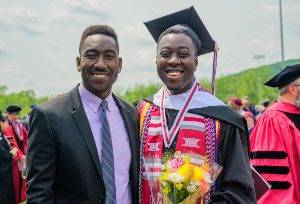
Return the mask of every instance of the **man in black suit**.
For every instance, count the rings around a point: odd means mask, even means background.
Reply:
[[[27,192],[28,204],[47,203],[81,204],[108,203],[119,204],[138,203],[138,125],[135,108],[115,96],[112,92],[112,87],[122,67],[122,60],[119,56],[119,49],[117,36],[114,30],[108,26],[102,25],[89,26],[83,33],[79,48],[80,55],[77,59],[77,69],[81,73],[82,83],[69,92],[33,109],[30,120],[28,158]]]

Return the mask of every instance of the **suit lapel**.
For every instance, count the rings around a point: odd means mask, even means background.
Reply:
[[[100,162],[96,146],[88,120],[82,104],[80,98],[79,92],[78,89],[78,85],[77,87],[73,89],[70,93],[71,98],[73,103],[72,111],[72,115],[77,126],[85,143],[87,146],[89,151],[98,171],[102,179],[102,175],[100,166]]]

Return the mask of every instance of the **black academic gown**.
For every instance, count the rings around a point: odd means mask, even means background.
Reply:
[[[211,203],[216,204],[245,204],[256,203],[256,199],[254,185],[249,162],[249,144],[248,140],[249,136],[247,129],[246,121],[237,113],[227,106],[208,106],[210,107],[191,109],[187,112],[219,120],[221,127],[221,132],[218,149],[217,163],[223,167],[222,171],[216,181],[216,186],[211,196]],[[166,116],[169,129],[175,120],[178,110],[166,109]],[[175,142],[169,147],[175,149],[177,139],[174,139]],[[149,98],[145,101],[152,103],[152,98]]]
[[[0,183],[0,203],[3,204],[15,204],[14,194],[13,189],[12,166],[12,156],[9,151],[10,151],[10,148],[8,143],[4,136],[0,133]]]

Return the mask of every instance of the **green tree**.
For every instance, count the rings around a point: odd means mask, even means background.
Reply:
[[[22,116],[24,116],[28,114],[30,110],[31,105],[34,104],[39,104],[44,102],[48,100],[48,97],[45,97],[37,98],[34,91],[33,90],[29,90],[17,92],[6,94],[7,88],[6,86],[0,86],[0,110],[2,110],[2,112],[5,112],[7,107],[10,105],[17,105],[21,107],[22,108],[21,115]]]

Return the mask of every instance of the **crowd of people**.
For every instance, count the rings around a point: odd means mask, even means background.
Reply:
[[[236,96],[230,96],[227,101],[227,105],[231,107],[233,110],[237,112],[246,119],[249,132],[251,132],[251,131],[255,124],[257,119],[261,116],[261,115],[272,103],[276,102],[276,100],[272,102],[272,101],[268,99],[264,100],[261,104],[256,104],[258,105],[251,104],[251,102],[248,96],[243,96],[245,97],[240,98]]]
[[[159,176],[162,170],[160,163],[179,154],[188,155],[188,161],[197,167],[205,163],[212,172],[216,163],[221,167],[219,174],[203,196],[198,196],[194,203],[258,203],[265,204],[284,203],[293,204],[300,203],[300,80],[300,65],[292,65],[284,68],[264,85],[278,88],[280,94],[275,102],[266,101],[260,106],[253,105],[247,96],[240,98],[233,96],[225,103],[203,88],[194,75],[198,65],[198,57],[204,54],[218,51],[214,42],[194,8],[190,8],[164,16],[144,23],[157,43],[156,56],[157,73],[164,85],[157,93],[130,105],[112,93],[112,87],[122,69],[122,59],[119,55],[119,46],[117,34],[109,25],[96,25],[87,27],[82,34],[77,59],[77,70],[81,75],[82,81],[70,91],[32,109],[27,130],[26,119],[23,124],[19,117],[20,107],[13,105],[7,107],[5,114],[0,114],[1,133],[0,144],[0,204],[16,204],[26,200],[28,204],[71,204],[76,203],[85,204],[103,203],[107,204],[152,203],[166,203],[157,185],[167,187]],[[253,175],[252,166],[262,177],[268,189],[262,192]],[[184,183],[176,177],[174,187],[167,192],[183,189]],[[190,193],[188,188],[185,193]]]

